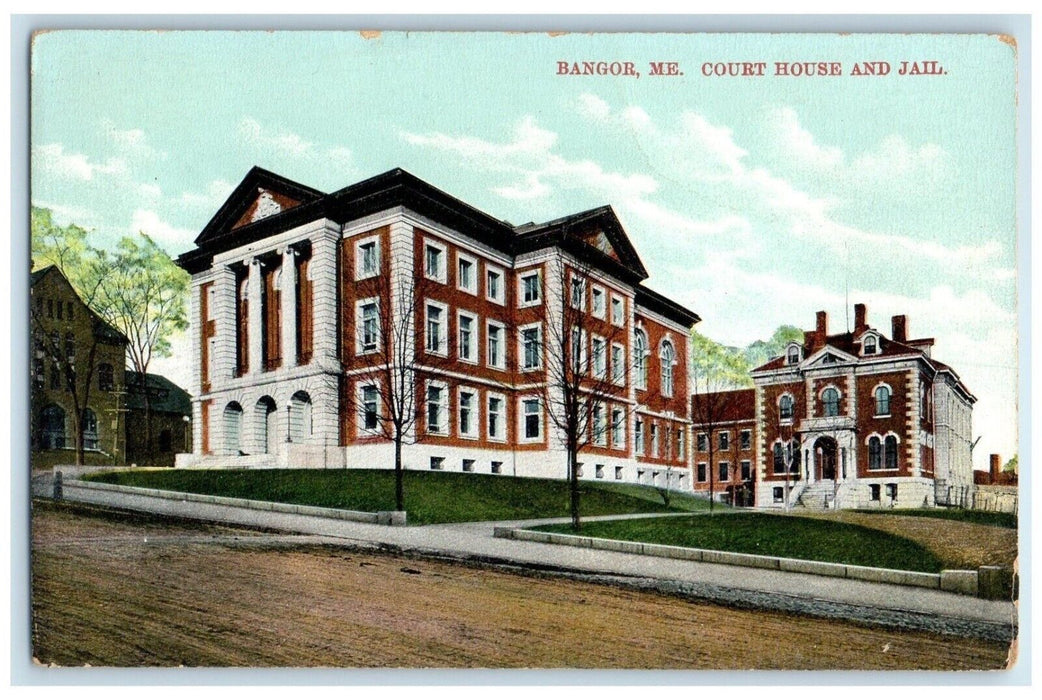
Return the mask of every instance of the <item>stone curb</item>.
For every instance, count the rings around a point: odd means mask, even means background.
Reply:
[[[606,539],[505,527],[495,527],[493,537],[526,541],[596,549],[701,562],[769,569],[906,586],[936,589],[966,595],[985,597],[978,592],[978,571],[945,570],[938,574],[897,570],[740,553]]]
[[[405,511],[390,511],[366,512],[235,498],[171,491],[140,487],[133,487],[97,482],[69,479],[64,482],[65,488],[73,487],[120,493],[130,495],[242,508],[281,513],[394,526],[406,526],[407,517]]]

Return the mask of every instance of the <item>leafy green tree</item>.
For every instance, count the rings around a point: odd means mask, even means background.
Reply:
[[[103,319],[128,337],[127,355],[132,369],[137,372],[146,412],[145,445],[152,447],[150,398],[145,387],[145,377],[153,358],[170,356],[170,335],[188,328],[186,305],[190,278],[151,237],[142,232],[136,237],[123,237],[112,251],[89,248],[86,277],[97,289],[92,306]]]
[[[692,359],[694,374],[717,390],[753,386],[749,373],[750,366],[740,350],[723,345],[703,335],[696,330],[692,330]]]
[[[88,236],[87,230],[75,224],[62,227],[54,222],[52,212],[48,209],[31,206],[31,245],[32,269],[36,270],[52,265],[56,266],[69,281],[79,296],[89,305],[94,291],[87,278],[87,265],[92,252],[87,240]]]
[[[1018,473],[1018,455],[1014,455],[1010,460],[1008,460],[1002,468],[1002,472],[1007,472]]]
[[[795,326],[787,325],[780,325],[768,341],[757,340],[750,344],[744,351],[744,357],[750,368],[756,368],[773,358],[784,354],[785,346],[791,342],[803,342],[804,332]]]

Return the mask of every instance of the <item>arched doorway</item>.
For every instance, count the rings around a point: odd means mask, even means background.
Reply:
[[[277,450],[278,433],[277,428],[277,415],[275,401],[269,396],[264,396],[257,402],[255,410],[256,441],[258,449],[262,452],[268,454],[274,454]]]
[[[239,403],[233,401],[226,406],[223,413],[224,425],[224,450],[225,454],[235,456],[242,454],[241,447],[241,433],[242,417],[243,411]]]
[[[838,448],[836,440],[830,437],[821,437],[815,442],[814,447],[816,478],[819,480],[837,480],[837,458]]]

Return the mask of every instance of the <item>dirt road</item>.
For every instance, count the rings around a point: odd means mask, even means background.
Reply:
[[[830,669],[994,669],[1006,665],[1006,644],[886,630],[775,613],[743,611],[613,587],[322,546],[251,531],[167,521],[145,516],[102,516],[85,509],[36,502],[33,520],[34,655],[43,664],[104,666],[248,666],[742,669],[747,668]]]

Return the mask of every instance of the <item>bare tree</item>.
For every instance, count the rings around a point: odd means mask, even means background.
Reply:
[[[623,419],[635,408],[627,402],[626,385],[635,358],[625,356],[628,343],[626,324],[613,324],[607,291],[603,292],[600,300],[595,300],[593,292],[594,267],[590,262],[560,254],[547,268],[545,337],[543,341],[545,376],[542,397],[549,423],[561,437],[566,453],[571,522],[573,530],[580,531],[579,454],[588,447],[606,445],[611,438],[609,403],[624,412]],[[613,347],[622,345],[624,356],[619,367],[617,356],[612,363]]]
[[[795,474],[794,484],[799,480],[800,460],[799,434],[796,429],[797,419],[797,409],[794,398],[789,397],[793,402],[787,407],[782,400],[788,394],[764,402],[763,430],[774,433],[777,437],[767,447],[772,471],[777,475],[780,466],[784,475],[783,490],[785,511],[790,510],[790,477]]]
[[[696,428],[696,451],[708,453],[708,471],[710,495],[709,511],[713,511],[716,488],[716,470],[718,466],[714,458],[720,455],[737,455],[739,451],[736,418],[739,413],[740,392],[733,390],[733,385],[709,373],[697,371],[693,379],[694,389],[691,399],[691,409],[692,421]],[[702,450],[697,437],[697,433],[704,433],[706,437],[706,449]],[[728,428],[727,444],[720,444],[720,432]],[[735,460],[731,460],[728,476],[728,483],[733,480]]]

